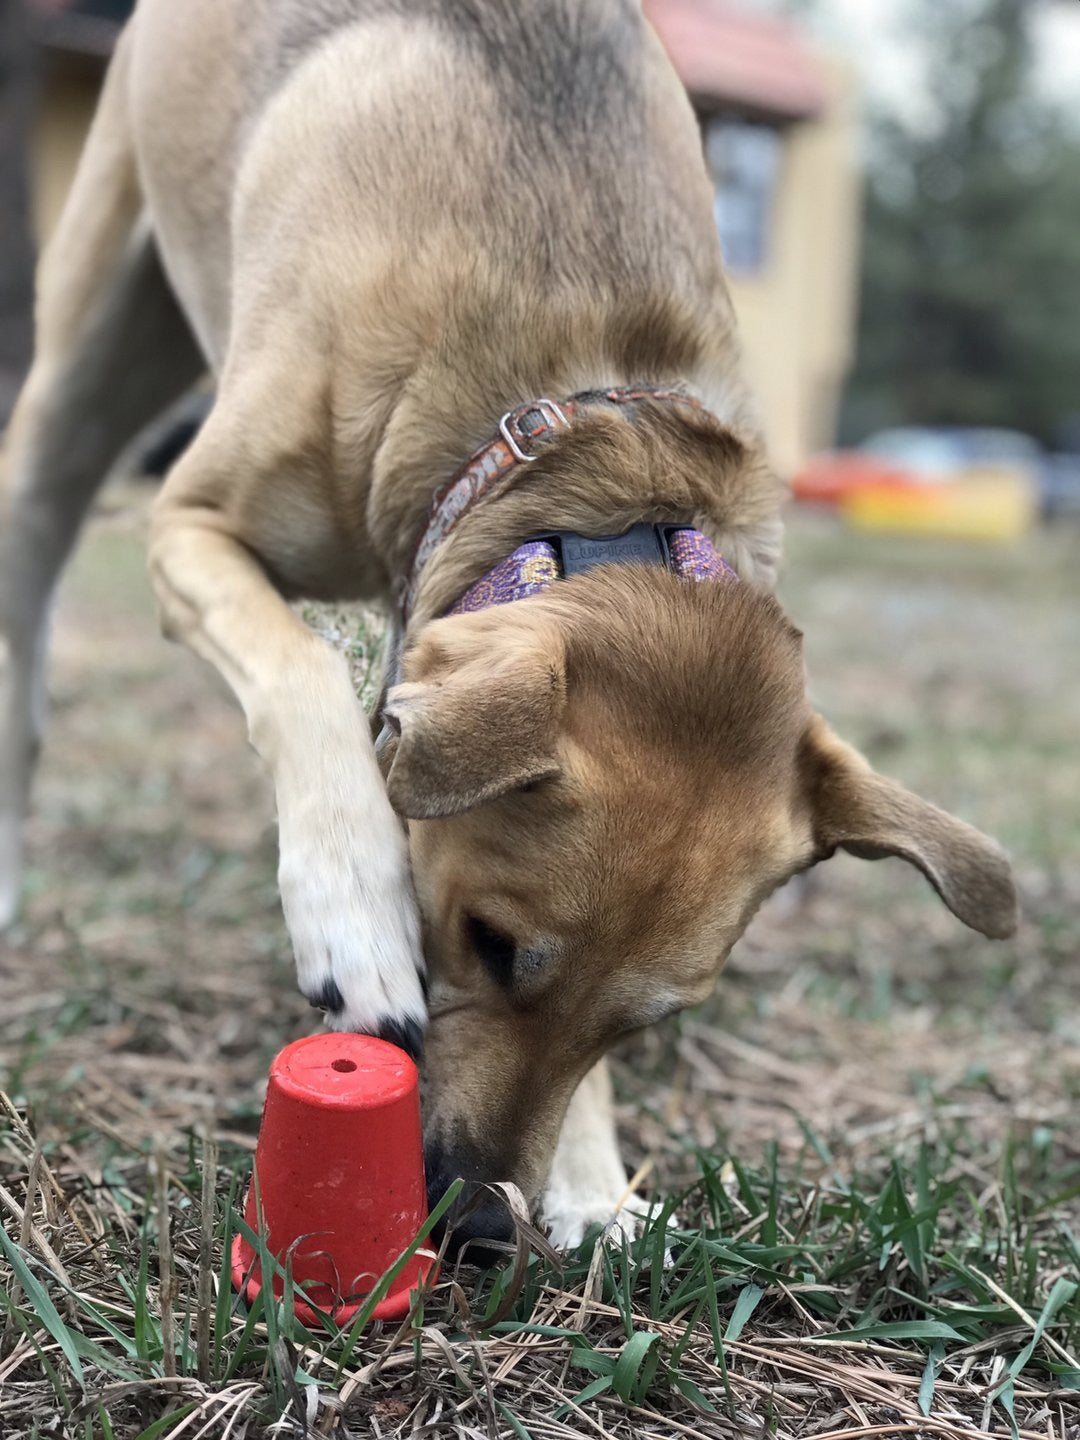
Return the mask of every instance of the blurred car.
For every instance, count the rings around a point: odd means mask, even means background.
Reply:
[[[793,492],[798,500],[837,506],[851,523],[861,528],[944,534],[993,540],[1010,538],[1026,529],[1037,512],[1043,455],[1039,444],[1028,435],[1003,428],[900,427],[877,433],[857,448],[816,456],[793,478]]]

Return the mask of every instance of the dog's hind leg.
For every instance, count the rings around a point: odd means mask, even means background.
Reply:
[[[43,674],[49,605],[60,572],[95,493],[114,460],[142,427],[192,383],[205,366],[166,281],[142,204],[126,113],[127,46],[121,39],[68,203],[39,269],[35,359],[12,418],[0,463],[0,928],[13,918],[18,900],[22,825],[45,707]]]

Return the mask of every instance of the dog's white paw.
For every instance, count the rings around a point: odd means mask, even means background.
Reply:
[[[635,1240],[641,1231],[641,1219],[648,1215],[651,1207],[637,1196],[631,1196],[621,1208],[617,1208],[621,1195],[613,1195],[605,1191],[575,1193],[553,1184],[543,1195],[542,1217],[553,1245],[558,1249],[575,1249],[590,1231],[599,1226],[607,1240],[616,1245]]]
[[[299,987],[312,1004],[324,1010],[331,1028],[380,1035],[418,1057],[426,1014],[420,929],[404,833],[381,789],[370,788],[344,799],[340,794],[321,800],[312,796],[279,809],[280,837],[279,885],[284,913],[295,955]]]
[[[636,1216],[625,1207],[614,1214],[609,1206],[604,1210],[567,1211],[547,1218],[551,1243],[559,1250],[571,1250],[577,1248],[592,1229],[599,1227],[606,1241],[620,1247],[624,1240],[629,1243],[636,1239],[640,1230],[640,1224]]]

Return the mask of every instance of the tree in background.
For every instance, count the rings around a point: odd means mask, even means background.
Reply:
[[[939,0],[913,0],[911,31],[927,54],[929,88],[937,118],[926,129],[893,117],[876,122],[866,214],[858,360],[845,411],[845,439],[854,440],[884,425],[910,422],[1008,426],[1027,430],[1052,443],[1075,424],[1080,405],[1080,142],[1061,116],[1035,96],[1032,73],[1032,0],[968,0],[943,6]]]

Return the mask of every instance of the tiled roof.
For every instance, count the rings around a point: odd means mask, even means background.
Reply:
[[[645,10],[689,92],[699,101],[728,105],[778,118],[797,119],[820,113],[827,99],[820,71],[809,48],[791,23],[749,10],[727,0],[643,0]]]
[[[644,9],[659,34],[688,90],[699,101],[733,106],[777,118],[794,119],[815,115],[824,107],[826,97],[817,65],[794,25],[744,8],[730,0],[644,0]],[[30,0],[46,43],[93,54],[108,55],[123,17],[131,8],[130,0]]]

